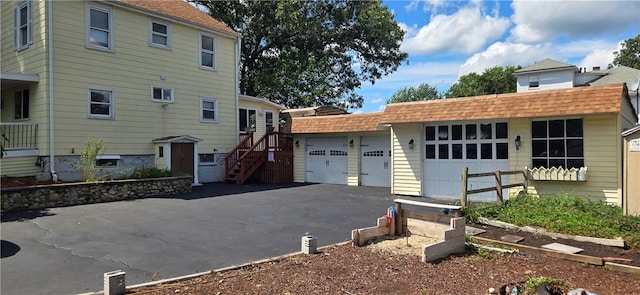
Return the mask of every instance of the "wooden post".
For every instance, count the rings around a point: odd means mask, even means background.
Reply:
[[[523,185],[524,193],[528,193],[528,167],[527,169],[526,165],[523,171]]]
[[[501,205],[503,202],[502,184],[501,181],[501,171],[499,170],[497,171],[495,171],[496,185],[496,189],[498,200],[498,201]]]
[[[402,234],[403,225],[402,216],[402,206],[400,203],[396,202],[395,205],[396,217],[396,221],[395,225],[396,227],[395,234],[397,235]]]
[[[466,207],[467,203],[467,195],[468,181],[467,177],[468,173],[468,167],[464,167],[462,171],[461,182],[462,182],[461,187],[461,205],[462,207]]]

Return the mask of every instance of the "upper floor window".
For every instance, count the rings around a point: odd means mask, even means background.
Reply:
[[[529,87],[532,88],[539,87],[539,79],[537,75],[532,75],[530,76],[529,77]]]
[[[214,36],[205,34],[200,32],[200,40],[199,49],[200,47],[199,67],[205,69],[212,70],[216,70],[215,57],[215,53],[216,41]]]
[[[88,106],[88,118],[110,119],[114,119],[114,102],[113,91],[109,90],[101,89],[89,89]]]
[[[19,4],[16,8],[14,12],[14,20],[15,42],[15,50],[21,50],[26,49],[32,42],[32,34],[31,1],[27,0]]]
[[[149,44],[153,46],[164,48],[171,48],[171,29],[170,24],[162,22],[155,20],[149,20]]]
[[[15,112],[14,113],[14,120],[23,120],[29,118],[29,89],[25,89],[20,91],[15,92],[14,101]]]
[[[90,48],[111,51],[113,51],[114,36],[113,35],[113,14],[111,9],[91,5],[87,5],[85,13],[86,21],[86,46]]]
[[[175,101],[174,100],[173,93],[173,89],[170,88],[152,87],[152,101],[171,102]]]
[[[200,120],[204,122],[217,122],[218,120],[217,105],[217,100],[213,98],[205,97],[201,97],[200,100],[201,112],[201,116]]]
[[[566,120],[559,120],[537,121],[532,121],[532,166],[548,168],[555,167],[562,167],[567,169],[574,168],[579,168],[584,166],[583,119],[568,119]]]

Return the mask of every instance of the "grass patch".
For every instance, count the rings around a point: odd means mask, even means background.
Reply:
[[[629,246],[640,247],[640,217],[624,215],[621,207],[605,203],[601,201],[596,202],[583,198],[566,195],[558,195],[551,197],[541,197],[523,194],[508,200],[499,206],[483,206],[472,209],[465,209],[465,214],[469,223],[477,223],[478,216],[523,226],[537,226],[554,232],[568,234],[604,238],[611,238],[622,237]]]

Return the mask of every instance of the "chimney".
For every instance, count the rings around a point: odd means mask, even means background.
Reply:
[[[595,66],[591,69],[594,71],[599,71],[600,70],[600,66]]]

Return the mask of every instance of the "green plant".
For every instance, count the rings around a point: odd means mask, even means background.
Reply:
[[[80,157],[80,166],[79,168],[82,173],[83,179],[87,182],[91,182],[99,180],[96,176],[95,169],[97,157],[103,153],[106,148],[106,142],[102,139],[89,138],[85,141]]]
[[[542,286],[545,286],[547,290],[550,294],[566,294],[569,290],[573,289],[570,285],[561,280],[557,279],[553,279],[544,277],[528,277],[526,281],[522,283],[522,295],[531,295],[536,294],[537,289]]]
[[[165,169],[159,169],[154,167],[150,168],[144,168],[144,167],[139,169],[135,169],[132,174],[132,178],[138,179],[151,178],[171,177],[175,176],[175,173],[169,170]]]

